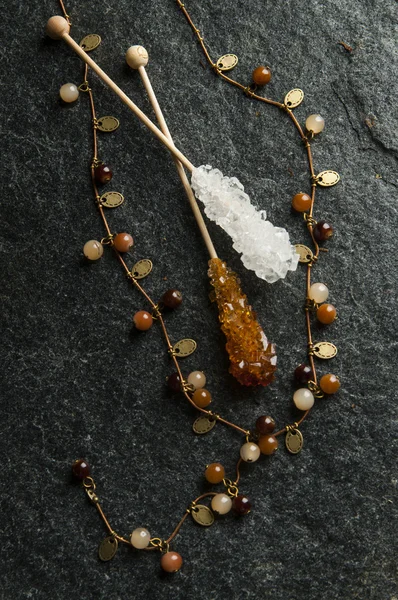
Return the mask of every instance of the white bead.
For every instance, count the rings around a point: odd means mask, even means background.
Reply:
[[[300,388],[294,393],[293,398],[294,403],[297,408],[304,411],[308,410],[313,407],[314,401],[314,397],[312,393],[309,389],[305,388]]]
[[[203,388],[206,384],[206,378],[203,372],[199,371],[195,371],[190,373],[187,380],[189,384],[193,385],[195,389],[195,390]]]
[[[306,127],[307,131],[312,132],[315,134],[322,132],[325,126],[325,122],[322,116],[318,114],[311,114],[306,120]]]
[[[150,534],[148,530],[144,528],[137,528],[132,532],[130,540],[133,546],[138,549],[144,549],[149,545],[150,541]]]
[[[329,291],[326,285],[322,283],[315,283],[311,285],[309,292],[309,298],[313,300],[318,304],[320,304],[326,301],[328,297],[329,293]]]
[[[227,495],[222,493],[218,493],[212,498],[211,505],[212,510],[220,515],[228,513],[232,507],[232,502],[231,498]]]
[[[95,240],[90,240],[83,246],[83,252],[86,258],[93,261],[98,259],[102,257],[104,251],[101,243]]]
[[[139,45],[134,45],[129,48],[126,53],[126,61],[129,66],[134,69],[138,69],[141,66],[145,67],[148,62],[148,53],[144,47]]]
[[[79,91],[76,85],[72,83],[66,83],[60,88],[59,93],[61,98],[64,102],[69,103],[76,101],[79,95]]]
[[[256,444],[251,442],[247,442],[241,447],[240,451],[240,455],[243,461],[248,462],[253,462],[257,461],[260,456],[260,447]]]

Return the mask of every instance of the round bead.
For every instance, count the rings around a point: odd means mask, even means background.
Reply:
[[[328,297],[329,293],[329,291],[326,285],[322,283],[315,283],[311,285],[309,292],[309,298],[313,300],[318,304],[320,304],[326,301]]]
[[[313,234],[316,241],[320,242],[329,240],[333,235],[333,227],[325,221],[320,221],[313,227]]]
[[[256,85],[261,86],[266,85],[270,81],[272,76],[270,68],[265,66],[258,66],[253,72],[252,77],[253,81]]]
[[[113,245],[115,249],[119,252],[123,253],[129,251],[132,246],[133,248],[134,242],[133,238],[130,234],[123,232],[125,233],[120,233],[115,236],[113,240]]]
[[[220,515],[226,514],[231,510],[232,506],[232,502],[231,498],[227,495],[223,493],[219,493],[212,498],[211,505],[212,510]]]
[[[97,260],[102,257],[103,253],[103,248],[102,244],[98,241],[94,240],[90,240],[86,242],[83,248],[83,253],[85,257],[89,260],[93,261]]]
[[[204,388],[196,389],[192,396],[192,399],[196,405],[197,406],[201,408],[205,408],[211,403],[212,399],[212,397],[209,391]]]
[[[232,502],[232,506],[234,511],[237,515],[242,516],[248,514],[251,510],[251,504],[250,499],[243,495],[239,495],[235,497],[234,497]]]
[[[140,45],[134,45],[129,48],[126,53],[126,61],[129,66],[133,69],[137,69],[141,66],[145,67],[148,62],[148,53],[144,47]]]
[[[240,449],[240,455],[243,461],[250,463],[257,461],[260,456],[260,449],[258,445],[252,442],[246,442]]]
[[[337,315],[336,308],[331,304],[325,303],[318,307],[316,315],[318,320],[322,323],[326,325],[332,323],[335,319]]]
[[[70,27],[66,19],[60,16],[52,16],[48,21],[46,27],[46,34],[51,38],[56,40],[61,39],[64,33],[70,33]]]
[[[269,434],[273,432],[275,428],[275,423],[274,419],[270,416],[261,416],[257,419],[256,424],[256,428],[257,432],[263,435]]]
[[[181,391],[181,379],[178,373],[176,372],[170,375],[167,379],[167,385],[170,390],[175,393],[177,393]]]
[[[313,375],[312,369],[309,365],[303,364],[301,364],[295,369],[294,376],[297,383],[302,385],[306,384],[312,379]]]
[[[314,401],[314,397],[312,393],[309,389],[305,388],[300,388],[294,393],[293,398],[294,403],[297,408],[304,411],[308,410],[313,407]]]
[[[306,128],[308,132],[312,132],[315,134],[322,132],[325,126],[325,122],[322,116],[318,114],[311,114],[306,120]]]
[[[144,549],[149,545],[150,541],[150,534],[148,530],[144,528],[137,528],[132,532],[130,540],[133,547],[137,549]]]
[[[206,378],[203,372],[199,371],[194,371],[189,374],[187,380],[189,384],[193,386],[195,390],[200,389],[204,387],[206,383]]]
[[[208,465],[205,471],[205,477],[208,482],[212,484],[217,484],[223,481],[225,474],[225,469],[221,463],[213,463]]]
[[[267,436],[261,436],[258,443],[261,453],[265,455],[271,455],[275,453],[278,448],[278,442],[277,438],[271,435]]]
[[[60,96],[63,101],[67,103],[71,103],[77,100],[79,96],[79,91],[76,85],[72,83],[67,83],[63,85],[62,85],[59,91]]]
[[[179,307],[182,302],[182,295],[180,291],[175,289],[170,289],[164,293],[161,299],[161,301],[166,308],[173,309]]]
[[[183,562],[180,554],[176,552],[166,552],[161,559],[161,566],[163,570],[170,573],[177,572],[181,567]]]
[[[152,315],[146,311],[139,311],[134,315],[133,320],[134,324],[137,329],[141,331],[145,331],[151,328],[153,321]]]
[[[79,459],[74,462],[72,466],[72,470],[73,476],[77,479],[81,481],[83,481],[85,478],[90,476],[91,470],[87,462],[83,459]]]
[[[94,169],[94,174],[95,182],[100,185],[104,185],[109,182],[112,178],[113,174],[111,168],[106,165],[102,164],[98,164]]]
[[[320,387],[323,392],[327,394],[332,394],[336,393],[339,389],[341,384],[338,377],[332,374],[325,374],[320,380]]]
[[[311,196],[306,193],[301,192],[295,195],[292,200],[292,208],[298,212],[305,212],[311,209],[312,200]]]

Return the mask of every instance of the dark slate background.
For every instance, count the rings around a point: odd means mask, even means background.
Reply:
[[[314,326],[314,338],[331,340],[340,352],[330,364],[319,364],[319,374],[332,371],[341,377],[342,389],[336,396],[320,401],[302,429],[306,446],[299,456],[290,456],[282,445],[276,456],[243,469],[242,490],[254,500],[252,515],[238,520],[229,515],[207,530],[187,521],[172,547],[183,555],[184,565],[179,574],[164,577],[157,554],[134,553],[123,547],[111,563],[100,563],[96,550],[105,533],[102,522],[80,488],[70,482],[70,463],[83,455],[91,462],[103,506],[115,529],[126,536],[137,526],[147,526],[153,535],[167,537],[192,499],[205,489],[202,474],[205,464],[220,459],[231,474],[242,437],[221,426],[199,439],[190,429],[196,413],[180,398],[166,395],[164,381],[172,369],[157,326],[144,336],[131,334],[131,316],[146,304],[128,284],[111,252],[90,267],[81,260],[84,241],[104,235],[101,223],[93,205],[88,170],[91,139],[87,97],[68,108],[60,105],[57,91],[64,82],[82,82],[82,63],[64,43],[47,40],[43,32],[48,17],[61,12],[55,0],[27,4],[14,0],[3,4],[2,157],[1,297],[2,301],[1,476],[1,598],[118,599],[137,597],[180,599],[396,600],[398,596],[396,565],[396,428],[397,348],[396,271],[398,112],[397,1],[357,0],[274,2],[236,0],[222,3],[187,2],[195,22],[203,31],[214,59],[234,51],[241,61],[232,76],[249,83],[252,70],[262,62],[271,65],[274,77],[266,92],[279,101],[294,86],[305,90],[305,102],[294,112],[302,123],[310,113],[321,112],[327,127],[313,144],[315,170],[336,169],[343,178],[337,187],[319,191],[315,216],[332,221],[337,234],[314,272],[314,280],[326,282],[340,319],[326,330]],[[131,231],[137,244],[129,262],[151,257],[155,269],[144,285],[155,299],[171,286],[183,290],[184,305],[166,319],[173,340],[191,336],[198,341],[198,351],[183,363],[184,371],[204,369],[217,412],[249,428],[260,414],[273,414],[280,426],[294,420],[292,371],[305,357],[306,344],[303,313],[304,271],[300,269],[272,287],[244,270],[225,233],[209,225],[218,252],[238,274],[268,336],[279,347],[279,379],[266,390],[243,390],[230,378],[214,306],[209,303],[205,251],[168,153],[95,76],[91,78],[99,115],[113,114],[122,120],[119,131],[100,137],[100,156],[114,167],[114,179],[108,188],[124,192],[126,204],[108,215],[113,231]],[[151,111],[138,76],[124,65],[124,53],[131,44],[142,43],[150,53],[149,74],[177,144],[196,166],[207,162],[240,179],[258,207],[266,209],[273,223],[287,227],[294,243],[309,241],[301,219],[290,211],[290,199],[296,192],[309,189],[305,154],[294,127],[280,110],[251,101],[213,75],[174,0],[134,3],[123,0],[93,3],[70,0],[67,6],[73,20],[72,36],[78,41],[87,33],[99,33],[104,39],[94,58],[149,115]]]

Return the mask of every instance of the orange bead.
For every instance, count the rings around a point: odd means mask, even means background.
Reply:
[[[202,388],[195,390],[193,394],[192,399],[197,406],[201,408],[205,408],[206,407],[211,403],[212,399],[210,392],[204,388]]]
[[[279,444],[277,438],[271,435],[269,436],[260,436],[258,443],[258,445],[262,454],[267,455],[272,455],[277,449]]]
[[[134,324],[137,329],[141,331],[144,331],[149,330],[153,323],[153,319],[151,314],[146,311],[139,311],[134,315],[133,320]]]
[[[161,559],[161,566],[164,571],[172,573],[177,571],[181,568],[182,564],[182,559],[181,555],[176,552],[169,551],[164,554]]]
[[[131,235],[127,233],[119,233],[114,237],[113,242],[114,247],[118,252],[122,252],[123,253],[128,251],[132,247],[134,243],[133,239]]]
[[[224,479],[225,475],[225,470],[223,466],[219,463],[213,463],[206,467],[205,473],[205,477],[208,482],[214,484],[220,483]]]
[[[317,318],[321,323],[326,325],[331,323],[336,319],[337,312],[334,306],[331,304],[324,303],[317,310]]]
[[[252,77],[253,81],[256,85],[261,86],[266,85],[270,81],[272,76],[270,68],[265,66],[258,66],[253,72]]]
[[[339,389],[341,384],[338,377],[332,374],[327,374],[321,377],[320,384],[319,384],[322,391],[327,394],[332,394],[336,393]]]
[[[292,200],[292,208],[298,212],[303,212],[307,211],[311,208],[312,200],[311,196],[305,193],[302,193],[302,192],[295,195]]]

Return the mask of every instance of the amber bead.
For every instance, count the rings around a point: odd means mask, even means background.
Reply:
[[[329,240],[333,235],[333,227],[325,221],[320,221],[313,227],[313,233],[314,237],[317,242],[321,242]]]
[[[176,572],[181,568],[182,564],[182,559],[181,555],[176,552],[169,551],[164,554],[161,559],[161,566],[164,571],[172,573],[172,572]]]
[[[89,466],[87,462],[83,459],[79,459],[74,462],[72,466],[72,470],[73,476],[77,479],[81,481],[90,476],[91,471]]]
[[[122,253],[127,252],[128,252],[130,248],[134,245],[134,241],[131,235],[127,233],[123,232],[125,233],[120,233],[116,235],[113,239],[113,243],[114,247],[117,251]]]
[[[303,385],[307,383],[311,380],[313,375],[312,368],[309,366],[305,364],[300,364],[295,370],[294,375],[295,379],[298,384]]]
[[[145,331],[151,328],[153,321],[152,315],[146,311],[139,311],[134,315],[133,320],[134,324],[137,329],[141,331]]]
[[[162,304],[167,308],[172,309],[179,307],[182,302],[182,295],[180,291],[175,289],[171,289],[167,291],[166,291],[162,297],[161,300]]]
[[[210,392],[204,388],[202,388],[195,390],[193,394],[192,399],[196,405],[197,406],[201,408],[205,408],[206,407],[211,403],[212,399]]]
[[[242,516],[248,514],[251,510],[251,504],[250,499],[243,495],[239,495],[235,497],[234,496],[232,503],[232,507],[234,511],[237,515]]]
[[[317,315],[317,318],[321,323],[326,325],[331,323],[335,320],[337,313],[336,308],[331,304],[325,303],[318,307],[316,315]]]
[[[257,419],[256,424],[256,429],[258,433],[262,435],[266,435],[271,433],[274,431],[275,427],[275,422],[273,418],[269,416],[261,416]]]
[[[293,197],[292,202],[292,208],[298,212],[303,212],[307,211],[311,208],[312,200],[311,196],[305,193],[298,193]]]
[[[258,442],[258,444],[260,448],[261,453],[265,455],[272,455],[277,449],[279,444],[277,438],[271,435],[267,435],[269,436],[261,436]]]
[[[263,86],[270,82],[272,76],[270,68],[265,66],[259,66],[253,71],[252,78],[254,83],[259,86]]]
[[[98,164],[94,169],[94,174],[95,182],[100,185],[103,185],[109,182],[112,178],[113,174],[111,168],[104,164]]]
[[[332,374],[325,374],[320,380],[320,387],[323,392],[327,394],[332,394],[336,393],[339,389],[341,384],[338,377]]]
[[[205,477],[208,482],[214,484],[220,483],[224,479],[225,475],[225,470],[221,463],[213,463],[208,465],[205,471]]]
[[[181,391],[181,379],[178,373],[176,372],[170,375],[167,380],[167,385],[170,390],[175,393],[177,393]]]

